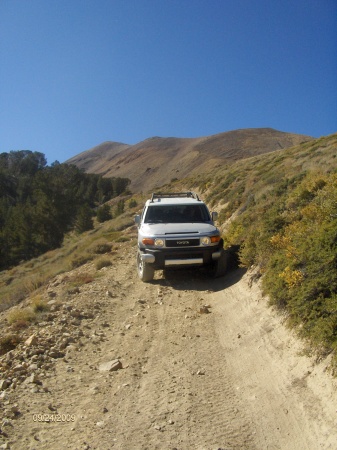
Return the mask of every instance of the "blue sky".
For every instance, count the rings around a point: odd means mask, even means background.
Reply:
[[[0,152],[26,149],[45,153],[49,164],[56,160],[61,162],[106,140],[134,144],[152,136],[197,137],[243,128],[270,127],[280,130],[318,137],[337,132],[337,2],[332,0],[0,0]]]

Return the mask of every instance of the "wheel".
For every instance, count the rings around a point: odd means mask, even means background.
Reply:
[[[227,270],[228,255],[222,248],[220,258],[216,261],[215,261],[213,266],[212,269],[212,275],[214,278],[218,278],[224,276]]]
[[[144,282],[148,282],[153,280],[154,274],[154,268],[149,264],[143,261],[142,261],[139,251],[137,254],[137,269],[139,278]]]

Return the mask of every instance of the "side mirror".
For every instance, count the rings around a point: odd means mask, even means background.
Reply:
[[[135,216],[135,223],[139,225],[141,221],[141,217],[139,214]]]
[[[211,216],[213,222],[217,220],[218,218],[218,214],[217,212],[213,212],[212,211]]]

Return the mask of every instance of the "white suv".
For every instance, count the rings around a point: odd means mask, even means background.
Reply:
[[[155,270],[161,270],[169,268],[201,266],[209,266],[213,275],[217,277],[224,275],[226,268],[226,254],[223,248],[223,242],[218,229],[213,223],[217,218],[217,212],[210,213],[206,206],[194,192],[184,192],[182,193],[153,193],[151,199],[146,201],[142,214],[135,217],[135,221],[138,226],[138,240],[137,263],[138,273],[141,280],[147,282],[153,279]]]

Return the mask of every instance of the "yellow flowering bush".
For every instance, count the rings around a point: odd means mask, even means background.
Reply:
[[[279,277],[283,279],[289,288],[293,288],[300,285],[303,280],[304,276],[302,272],[299,270],[292,270],[288,265],[279,275]]]

